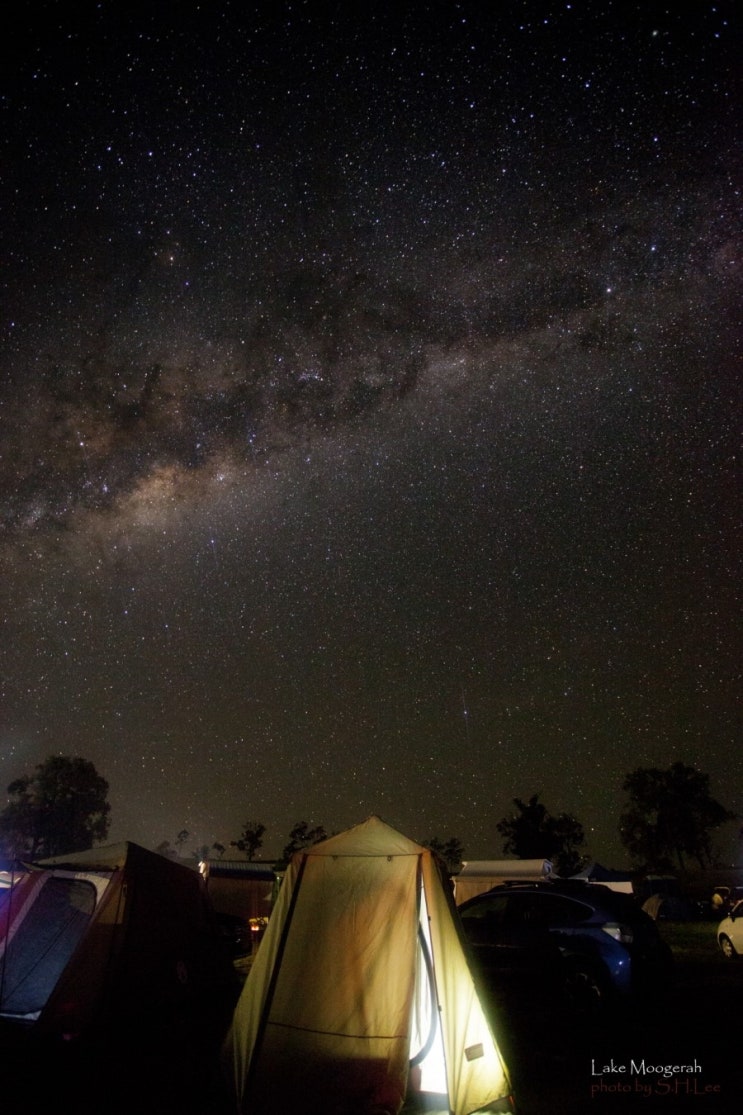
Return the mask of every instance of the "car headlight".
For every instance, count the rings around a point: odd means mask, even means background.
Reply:
[[[609,922],[602,925],[602,930],[614,939],[623,944],[628,945],[632,944],[634,939],[633,931],[631,927],[624,924],[613,922]]]

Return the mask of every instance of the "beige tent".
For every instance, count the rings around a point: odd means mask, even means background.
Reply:
[[[293,856],[265,936],[236,1008],[226,1047],[239,1111],[255,1115],[294,1111],[309,1115],[393,1115],[403,1108],[467,1115],[478,1111],[512,1111],[509,1077],[479,1000],[467,960],[450,891],[432,854],[373,816],[364,823]]]

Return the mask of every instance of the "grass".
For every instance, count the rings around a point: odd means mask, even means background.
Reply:
[[[693,996],[700,1002],[708,1002],[708,1009],[728,1009],[724,1005],[740,999],[743,995],[743,957],[731,960],[724,957],[717,943],[716,934],[719,921],[704,919],[699,921],[681,922],[658,921],[658,927],[661,934],[671,947],[675,962],[675,983],[678,994]]]
[[[677,922],[660,920],[657,924],[662,937],[670,946],[677,961],[684,962],[727,964],[722,955],[717,944],[716,935],[718,920],[703,920],[683,922]]]

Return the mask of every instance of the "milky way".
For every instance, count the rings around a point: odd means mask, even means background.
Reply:
[[[733,5],[699,3],[688,12],[651,5],[525,3],[345,6],[130,5],[32,4],[6,42],[2,104],[2,363],[0,468],[1,666],[0,785],[57,751],[89,757],[111,785],[113,835],[154,846],[188,828],[194,845],[236,839],[249,816],[267,824],[267,852],[277,852],[297,819],[336,830],[376,812],[417,839],[458,835],[471,857],[502,853],[495,826],[515,798],[539,792],[550,810],[573,812],[587,829],[591,854],[622,862],[617,830],[623,776],[636,766],[684,761],[710,774],[712,791],[730,810],[743,810],[738,708],[740,540],[736,461],[739,433],[740,194]]]

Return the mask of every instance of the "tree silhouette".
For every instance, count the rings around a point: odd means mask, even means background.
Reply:
[[[154,850],[156,853],[166,858],[173,860],[178,858],[178,851],[172,846],[168,840],[164,840],[157,845]]]
[[[518,811],[510,817],[503,818],[497,825],[497,830],[504,838],[504,851],[523,859],[548,859],[553,863],[558,874],[566,876],[577,873],[585,862],[585,856],[578,850],[585,845],[585,835],[582,825],[571,815],[563,813],[556,816],[549,814],[545,805],[539,801],[539,795],[535,794],[526,802],[518,798],[512,800]]]
[[[461,865],[464,855],[464,848],[460,841],[455,837],[449,837],[446,841],[442,841],[438,836],[433,836],[428,840],[423,842],[424,846],[432,850],[445,862],[448,869],[451,872],[458,870]]]
[[[670,870],[676,863],[683,871],[686,857],[695,858],[702,868],[712,863],[711,832],[725,822],[735,819],[735,815],[710,796],[709,776],[677,761],[669,769],[637,768],[626,776],[623,787],[629,798],[628,804],[620,818],[620,838],[633,859],[651,869]]]
[[[91,762],[80,757],[52,756],[36,767],[32,775],[19,777],[6,788],[12,801],[0,815],[0,843],[7,855],[39,858],[86,850],[108,835],[110,807],[107,797],[109,787]]]
[[[259,821],[248,820],[244,822],[242,833],[239,839],[235,841],[231,841],[231,846],[235,847],[247,855],[247,860],[252,861],[257,851],[262,847],[263,841],[263,836],[266,830],[266,826]]]
[[[292,855],[327,838],[326,832],[323,826],[319,825],[311,828],[307,821],[302,821],[295,824],[289,835],[289,842],[282,851],[281,862],[288,863]]]

